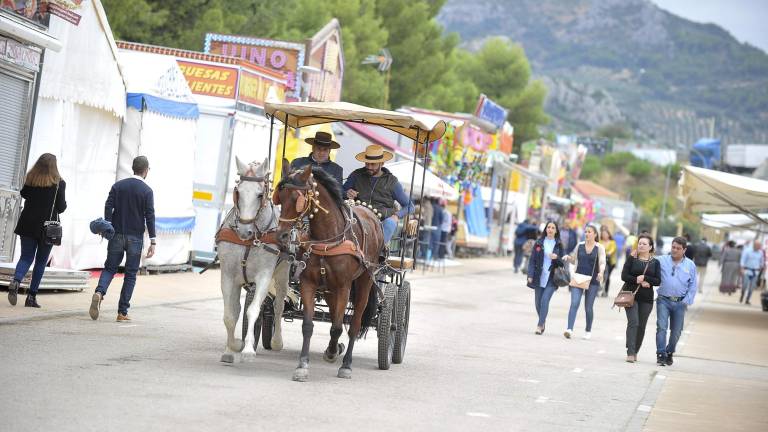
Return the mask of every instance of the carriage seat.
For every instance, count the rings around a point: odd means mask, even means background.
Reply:
[[[393,268],[409,270],[407,269],[413,269],[414,263],[413,258],[407,258],[409,257],[404,258],[401,267],[401,261],[400,256],[389,256],[387,259],[387,264]]]

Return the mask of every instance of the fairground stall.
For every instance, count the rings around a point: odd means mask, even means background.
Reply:
[[[215,233],[226,213],[232,205],[232,192],[236,178],[236,157],[245,163],[265,160],[272,145],[272,155],[276,152],[277,133],[270,143],[269,122],[264,116],[263,109],[265,101],[284,102],[286,81],[282,74],[240,59],[177,49],[125,42],[117,42],[121,49],[157,56],[169,56],[175,60],[183,74],[198,106],[200,115],[197,121],[197,133],[194,148],[195,161],[193,175],[193,202],[196,218],[192,236],[192,260],[196,262],[211,262],[215,256]]]
[[[118,56],[127,89],[127,110],[120,137],[120,146],[117,162],[117,179],[123,179],[132,176],[132,161],[136,156],[143,155],[149,159],[150,170],[146,181],[153,190],[158,244],[155,255],[148,259],[143,259],[142,266],[148,270],[187,270],[192,248],[191,235],[195,225],[195,214],[192,200],[195,168],[195,153],[199,108],[179,66],[173,57],[119,49]]]

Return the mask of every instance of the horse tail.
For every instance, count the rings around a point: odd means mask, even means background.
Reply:
[[[357,340],[363,338],[367,335],[368,330],[377,314],[377,292],[376,287],[372,283],[369,293],[367,304],[365,309],[363,313],[361,326],[357,336]]]

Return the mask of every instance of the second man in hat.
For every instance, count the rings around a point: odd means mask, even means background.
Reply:
[[[365,163],[365,167],[352,171],[344,185],[344,190],[348,198],[358,200],[368,204],[383,215],[382,221],[385,244],[388,244],[396,229],[399,219],[414,211],[414,207],[409,198],[405,193],[398,179],[387,169],[383,167],[384,163],[393,157],[392,153],[384,150],[380,145],[369,145],[365,151],[356,155],[357,160]],[[399,203],[401,208],[397,210],[395,202]]]

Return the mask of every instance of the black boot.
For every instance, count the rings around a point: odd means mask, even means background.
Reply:
[[[12,280],[9,285],[8,300],[11,305],[15,306],[17,303],[17,299],[19,287],[19,282],[15,280]]]
[[[37,303],[36,298],[36,294],[29,293],[26,298],[25,305],[25,307],[29,307],[40,308],[41,306]]]

